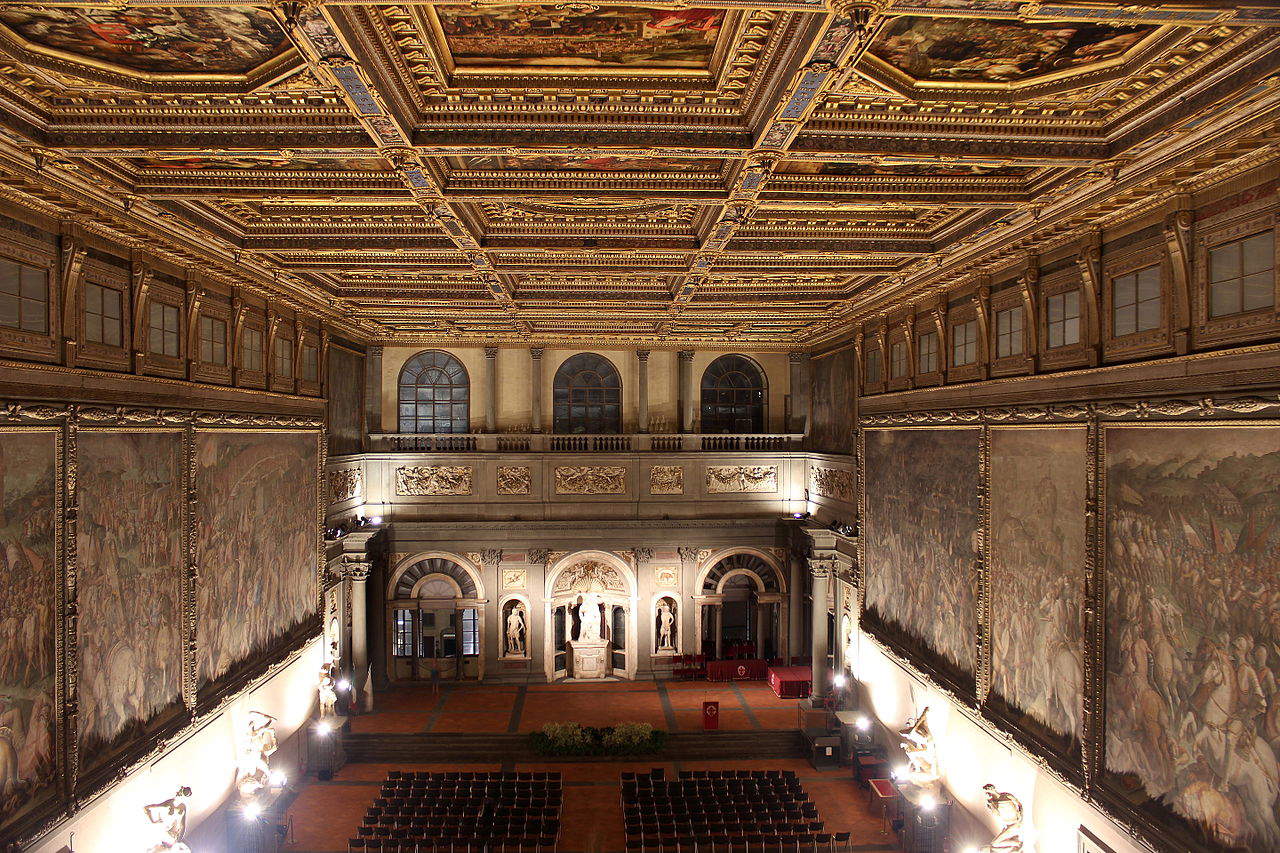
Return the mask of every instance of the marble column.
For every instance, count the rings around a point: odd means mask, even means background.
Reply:
[[[369,669],[367,608],[366,588],[369,575],[369,564],[365,562],[348,562],[346,574],[350,582],[350,594],[352,598],[352,615],[351,646],[353,704],[365,711],[372,711],[372,691],[368,685]]]
[[[803,556],[793,552],[789,555],[789,588],[791,592],[788,604],[788,648],[790,656],[803,657],[803,612],[804,604],[803,567]]]
[[[682,350],[678,352],[679,414],[679,433],[689,433],[693,431],[693,395],[692,364],[694,355],[693,351]]]
[[[811,560],[809,565],[812,582],[811,640],[812,656],[812,674],[811,695],[816,702],[827,696],[830,679],[827,662],[828,646],[827,616],[829,607],[832,566],[829,561]]]
[[[531,430],[535,433],[542,433],[543,395],[543,347],[534,347],[529,350],[531,362],[530,374],[531,378]]]
[[[485,433],[496,433],[496,414],[498,391],[497,356],[498,347],[485,347],[487,391],[486,398],[485,421]]]
[[[648,382],[648,362],[651,351],[645,350],[636,350],[638,377],[637,381],[638,403],[638,418],[637,433],[649,433]]]

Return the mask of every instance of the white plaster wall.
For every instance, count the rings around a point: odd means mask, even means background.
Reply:
[[[297,745],[284,743],[310,718],[315,705],[315,678],[322,658],[322,640],[318,638],[307,644],[295,658],[211,716],[161,757],[131,774],[30,849],[38,853],[54,853],[66,848],[93,853],[142,849],[149,829],[141,807],[168,799],[181,784],[191,787],[187,838],[200,834],[196,827],[216,812],[232,794],[236,770],[234,747],[246,713],[257,710],[275,716],[277,736],[282,745],[271,765],[296,778]],[[200,853],[217,853],[225,847],[220,837],[215,846],[207,840],[192,847]]]
[[[1148,849],[1135,842],[1126,832],[1004,738],[985,722],[976,721],[944,694],[924,682],[887,655],[875,641],[858,631],[853,648],[845,651],[855,679],[860,681],[871,712],[890,731],[903,727],[908,719],[928,706],[930,727],[935,737],[944,784],[957,804],[984,821],[990,830],[984,838],[955,838],[953,848],[957,853],[989,843],[996,829],[986,812],[982,786],[989,782],[1017,796],[1023,804],[1035,853],[1078,853],[1078,827],[1083,826],[1119,853],[1144,853]]]

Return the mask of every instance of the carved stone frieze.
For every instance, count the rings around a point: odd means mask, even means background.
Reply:
[[[677,587],[679,584],[679,568],[675,566],[658,566],[653,568],[653,581],[655,586],[664,588]]]
[[[621,466],[557,466],[554,470],[556,495],[593,495],[624,494],[626,490],[626,468]]]
[[[708,493],[763,493],[778,492],[778,465],[746,466],[713,465],[706,468],[706,485]]]
[[[363,496],[364,490],[363,471],[360,467],[329,470],[327,478],[328,484],[328,500],[330,504],[335,504]]]
[[[395,473],[395,495],[400,496],[463,496],[472,494],[473,466],[399,466]]]
[[[553,596],[571,592],[598,592],[627,593],[627,584],[615,568],[599,561],[588,560],[570,566],[558,575],[553,590]]]
[[[526,466],[498,466],[496,476],[497,494],[502,495],[529,495],[531,491],[531,483],[530,468]]]
[[[649,494],[654,495],[682,495],[684,491],[684,466],[650,466],[650,475]]]
[[[527,569],[519,568],[503,568],[500,574],[501,578],[501,585],[503,589],[511,589],[516,590],[527,588],[528,574]]]
[[[828,468],[819,466],[815,466],[810,469],[810,489],[814,494],[848,503],[853,503],[856,493],[856,477],[855,472],[849,470]]]

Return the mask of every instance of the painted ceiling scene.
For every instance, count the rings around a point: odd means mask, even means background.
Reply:
[[[365,340],[388,342],[600,341],[663,346],[698,345],[731,337],[740,348],[809,347],[840,338],[854,321],[918,300],[1133,211],[1188,175],[1229,167],[1233,158],[1275,140],[1280,119],[1280,12],[1272,4],[1190,0],[1062,5],[994,0],[775,0],[639,5],[413,2],[190,6],[130,2],[0,6],[0,186],[64,219],[86,215],[208,274],[306,298]]]

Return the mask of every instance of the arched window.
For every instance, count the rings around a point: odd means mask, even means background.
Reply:
[[[559,368],[554,376],[553,395],[554,432],[558,433],[579,434],[612,434],[621,432],[621,382],[618,372],[610,361],[596,353],[581,353],[568,358]]]
[[[401,372],[399,382],[399,433],[469,433],[469,378],[463,365],[453,356],[443,351],[430,350],[419,353],[408,360]]]
[[[763,372],[752,360],[740,355],[725,355],[713,360],[704,373],[701,382],[701,433],[760,433],[765,431],[765,381]]]

